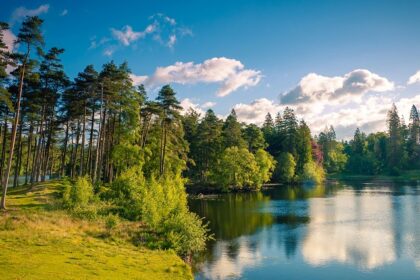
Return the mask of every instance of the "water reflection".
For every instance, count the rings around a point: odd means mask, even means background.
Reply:
[[[398,276],[405,275],[406,279],[420,279],[420,224],[418,220],[420,216],[420,187],[390,184],[367,184],[342,183],[313,187],[284,187],[268,190],[261,193],[233,194],[224,195],[216,198],[190,201],[191,209],[209,220],[211,229],[217,240],[210,243],[207,252],[197,260],[197,279],[219,279],[242,278],[274,279],[282,275],[291,279],[300,279],[305,276],[314,279],[335,279],[339,271],[347,270],[349,279],[360,277],[367,279],[393,279],[391,275]]]

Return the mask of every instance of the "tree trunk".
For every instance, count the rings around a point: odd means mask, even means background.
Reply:
[[[25,170],[25,186],[28,182],[28,178],[29,164],[30,160],[29,160],[31,155],[32,141],[33,127],[32,122],[31,122],[29,130],[27,149],[27,154]]]
[[[7,120],[7,113],[5,118],[4,125],[4,129],[2,145],[1,161],[0,164],[0,178],[2,178],[1,176],[3,173],[4,165],[4,161],[6,156],[7,134],[8,127]]]
[[[84,107],[83,119],[82,132],[82,139],[81,150],[80,161],[80,165],[79,176],[83,176],[84,174],[84,159],[85,141],[85,135],[86,129],[85,131],[86,125],[86,104]]]
[[[88,170],[87,172],[90,176],[92,173],[93,165],[92,167],[93,157],[92,153],[93,145],[94,126],[95,116],[95,112],[94,107],[92,107],[91,124],[89,140],[88,155],[88,156],[87,166]]]
[[[29,44],[28,49],[24,60],[22,64],[22,68],[20,77],[18,94],[14,121],[12,126],[12,130],[10,148],[6,171],[4,175],[2,196],[0,204],[0,209],[6,209],[6,198],[12,162],[14,151],[15,143],[16,139],[17,127],[20,117],[20,107],[23,89],[23,83],[25,74],[26,62],[28,58],[30,50]]]
[[[65,166],[66,160],[65,162],[67,151],[68,138],[69,132],[69,123],[67,120],[66,124],[65,139],[64,138],[63,150],[61,162],[61,168],[60,173],[62,178],[65,174]]]
[[[18,149],[17,154],[15,162],[14,179],[13,186],[16,187],[18,186],[18,181],[20,172],[22,155],[22,146],[23,148],[22,141],[22,136],[23,124],[21,119],[21,123],[19,126],[19,130],[18,145],[17,143]]]

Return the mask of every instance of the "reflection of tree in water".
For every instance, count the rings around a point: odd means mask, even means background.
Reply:
[[[231,261],[235,261],[240,250],[244,250],[250,252],[256,252],[262,241],[270,246],[270,243],[277,244],[284,248],[286,257],[290,258],[294,256],[298,246],[300,238],[298,231],[292,230],[301,225],[309,222],[306,209],[307,207],[306,202],[299,203],[295,200],[305,200],[311,197],[321,197],[326,195],[337,189],[337,187],[328,187],[321,185],[319,186],[308,186],[304,187],[294,186],[282,186],[262,192],[231,194],[222,195],[216,198],[194,199],[190,201],[190,208],[208,221],[211,231],[215,236],[216,240],[209,243],[207,251],[196,258],[197,264],[206,260],[211,263],[216,260],[220,254],[225,254]],[[273,224],[286,227],[277,234],[268,234],[264,240],[249,238],[247,242],[238,243],[238,237],[243,236],[251,236],[258,231],[265,229],[269,229]],[[279,200],[285,202],[279,206],[271,200],[275,201]],[[223,241],[223,246],[217,244]],[[298,210],[303,207],[302,211]]]
[[[269,197],[260,192],[254,192],[252,193],[228,194],[215,199],[191,200],[190,205],[191,210],[204,217],[206,221],[209,221],[209,226],[216,239],[230,240],[243,235],[249,235],[253,233],[257,230],[271,225],[274,221],[273,216],[269,213],[265,213],[258,210],[268,203],[269,203],[270,199]]]
[[[344,187],[342,184],[336,183],[329,183],[327,184],[312,185],[302,186],[293,185],[289,186],[281,186],[277,188],[272,188],[264,191],[264,193],[270,196],[272,200],[287,200],[291,201],[298,200],[305,200],[310,198],[330,196],[335,194],[336,192]]]
[[[245,275],[244,271],[255,269],[264,263],[266,258],[286,258],[293,262],[297,252],[301,250],[304,261],[311,266],[339,263],[365,270],[372,270],[400,260],[410,259],[420,270],[420,223],[417,222],[420,215],[420,187],[397,184],[388,184],[381,182],[347,182],[343,184],[332,184],[316,186],[286,186],[265,190],[260,193],[233,194],[225,195],[213,200],[194,200],[191,209],[210,220],[211,229],[216,235],[217,240],[209,244],[209,248],[197,263],[201,264],[203,278],[224,279],[234,275],[238,277]]]

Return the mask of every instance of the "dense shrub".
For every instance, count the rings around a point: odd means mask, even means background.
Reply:
[[[123,172],[109,187],[102,190],[100,194],[101,198],[111,201],[117,208],[116,212],[123,217],[132,220],[139,220],[141,216],[143,202],[146,182],[140,166],[134,166]]]
[[[317,184],[322,183],[325,179],[325,173],[323,167],[319,165],[312,161],[310,161],[304,165],[304,169],[300,179],[301,181],[306,182]]]
[[[67,181],[64,184],[64,189],[62,195],[63,203],[65,207],[73,209],[76,208],[85,208],[93,198],[94,194],[93,191],[93,187],[88,177],[78,177],[74,183]]]
[[[241,188],[246,187],[254,189],[259,189],[263,183],[269,181],[272,172],[274,168],[275,162],[273,158],[269,154],[263,150],[258,150],[255,156],[245,148],[239,148],[235,146],[225,149],[220,159],[219,164],[216,169],[212,171],[211,178],[214,184],[219,186],[226,191],[232,188]]]
[[[276,168],[274,172],[274,177],[276,181],[288,182],[289,183],[293,181],[295,177],[295,174],[296,162],[292,154],[288,153],[282,153],[277,159],[277,164]]]
[[[187,204],[187,196],[184,185],[185,181],[180,175],[165,175],[158,179],[152,177],[147,180],[144,177],[140,166],[136,166],[126,170],[107,188],[101,193],[101,197],[111,202],[118,207],[118,214],[125,218],[133,220],[142,220],[156,235],[156,239],[149,240],[148,245],[154,248],[168,249],[172,249],[182,256],[186,257],[193,253],[204,249],[205,243],[207,239],[207,228],[197,216],[189,211]]]
[[[262,149],[259,149],[255,154],[255,159],[259,169],[256,180],[256,184],[259,188],[263,184],[270,181],[271,177],[276,165],[276,161],[274,159],[269,153]]]

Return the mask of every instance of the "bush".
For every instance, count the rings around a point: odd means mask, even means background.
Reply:
[[[117,208],[117,213],[121,216],[130,220],[140,220],[146,182],[140,166],[134,166],[125,171],[111,184],[109,188],[105,188],[100,195],[103,199],[110,200]]]
[[[259,167],[259,171],[257,175],[256,182],[257,187],[259,188],[265,183],[270,181],[271,177],[276,165],[276,161],[274,159],[269,153],[262,149],[259,149],[255,154],[255,159],[258,166]]]
[[[195,252],[202,251],[205,247],[209,230],[206,225],[203,224],[201,219],[195,214],[188,211],[183,211],[172,216],[171,218],[166,220],[163,226],[168,247],[172,249],[180,255],[186,258],[190,257]]]
[[[158,179],[151,177],[147,181],[143,175],[141,166],[134,166],[121,173],[121,174],[108,188],[104,188],[101,192],[100,197],[109,201],[118,207],[117,213],[122,217],[133,220],[143,220],[151,231],[139,239],[147,239],[147,245],[152,248],[169,249],[173,249],[179,254],[186,257],[197,251],[203,250],[207,239],[207,228],[197,216],[189,211],[187,204],[187,196],[184,185],[185,181],[180,174],[176,175],[165,175]],[[110,215],[106,219],[106,228],[111,229],[118,221],[115,216]]]
[[[64,189],[62,195],[63,203],[65,207],[73,209],[78,208],[85,208],[93,198],[93,187],[88,177],[78,177],[74,183],[70,183],[69,181],[64,182]]]
[[[294,180],[295,174],[296,162],[292,154],[288,153],[282,153],[277,159],[277,165],[274,174],[274,176],[277,181],[281,181],[290,183]]]
[[[305,163],[303,173],[300,178],[301,181],[306,182],[318,184],[323,182],[325,179],[325,173],[323,167],[319,165],[312,161]]]
[[[172,249],[178,254],[184,257],[189,257],[192,253],[200,251],[205,248],[205,243],[208,238],[208,229],[206,225],[203,225],[202,221],[196,214],[189,212],[187,204],[187,197],[184,186],[185,180],[179,175],[174,176],[164,176],[158,180],[153,178],[148,181],[143,202],[142,213],[142,218],[159,236],[163,237],[163,240],[151,242],[149,245],[155,248],[168,249]]]

